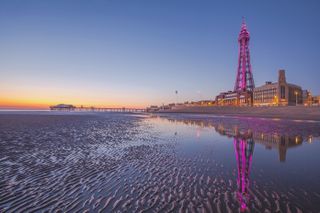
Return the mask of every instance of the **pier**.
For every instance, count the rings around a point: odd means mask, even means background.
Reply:
[[[76,111],[86,111],[103,112],[144,112],[147,110],[143,108],[124,108],[126,107],[119,108],[113,108],[97,107],[77,107],[73,110]]]
[[[92,107],[94,106],[88,107],[83,107],[85,106],[77,107],[72,105],[66,104],[61,104],[54,106],[50,106],[50,110],[55,111],[74,111],[93,112],[136,112],[134,113],[144,112],[147,110],[143,108],[138,108],[114,107]]]

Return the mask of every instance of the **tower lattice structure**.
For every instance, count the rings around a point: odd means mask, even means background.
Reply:
[[[251,91],[255,88],[254,83],[251,66],[250,57],[249,45],[250,35],[247,29],[247,27],[245,22],[243,19],[242,23],[241,28],[238,39],[239,45],[239,55],[238,62],[237,75],[235,84],[234,91],[240,92],[241,91]]]

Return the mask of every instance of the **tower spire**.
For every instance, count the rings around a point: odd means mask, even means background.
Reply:
[[[254,84],[251,67],[249,45],[250,35],[247,29],[247,25],[246,25],[244,17],[242,17],[242,21],[241,28],[238,39],[239,45],[239,56],[238,61],[237,76],[235,84],[234,91],[252,91],[254,88]]]

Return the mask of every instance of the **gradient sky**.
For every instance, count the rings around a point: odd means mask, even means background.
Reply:
[[[84,1],[8,0],[0,0],[0,107],[46,107],[51,104],[68,103],[79,105],[143,107],[152,104],[176,102],[175,90],[179,90],[178,101],[212,99],[220,92],[233,89],[236,75],[238,48],[237,38],[244,15],[251,35],[250,45],[253,74],[256,86],[262,85],[266,81],[277,81],[277,69],[285,69],[288,82],[300,85],[305,89],[310,89],[314,95],[320,95],[320,1],[296,1],[292,0],[258,1],[221,1],[127,0]]]

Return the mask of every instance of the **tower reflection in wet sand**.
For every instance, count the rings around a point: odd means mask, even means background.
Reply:
[[[249,186],[250,170],[254,148],[254,142],[252,138],[246,139],[234,137],[234,147],[236,156],[238,173],[237,181],[238,189],[237,195],[240,205],[240,210],[242,211],[246,211],[249,200],[249,191],[248,193]]]

